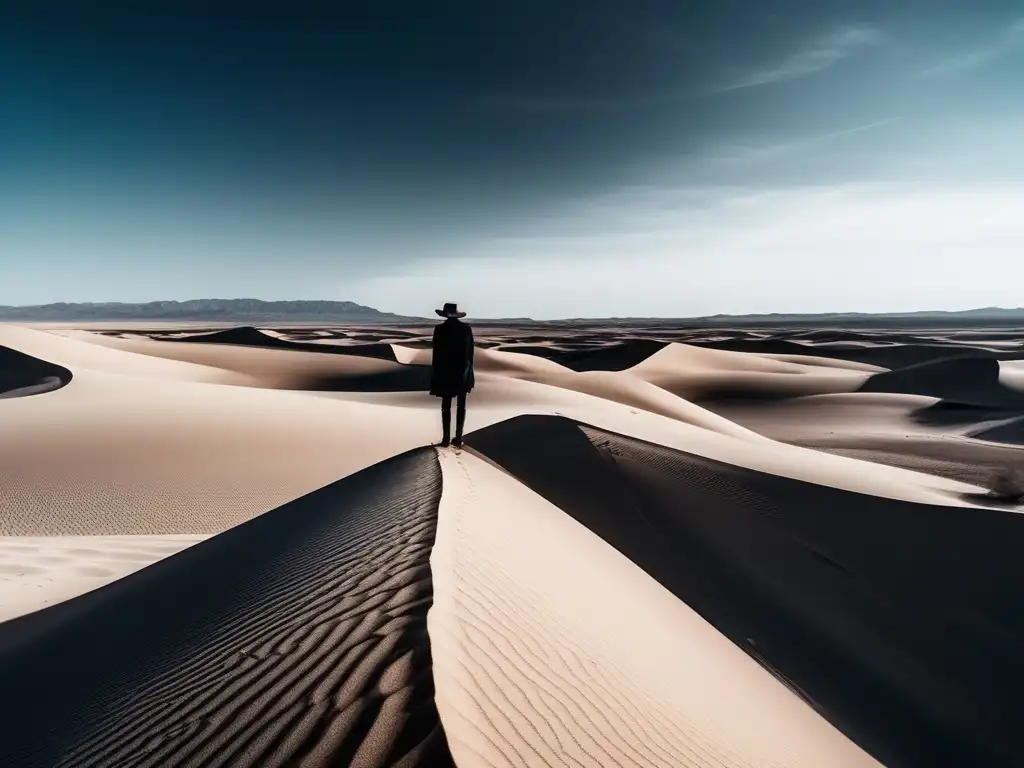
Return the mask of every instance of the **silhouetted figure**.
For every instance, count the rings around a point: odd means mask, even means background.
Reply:
[[[432,367],[430,393],[442,398],[442,414],[443,438],[440,445],[446,447],[452,444],[451,435],[451,406],[453,397],[457,399],[456,429],[454,443],[455,447],[461,447],[466,413],[466,396],[473,388],[475,383],[474,364],[474,343],[472,331],[469,325],[459,320],[467,313],[459,311],[455,303],[446,303],[443,308],[434,312],[447,320],[435,327],[433,335]]]

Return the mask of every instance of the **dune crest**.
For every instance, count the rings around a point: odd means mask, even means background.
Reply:
[[[522,326],[477,323],[478,367],[462,453],[428,447],[440,437],[439,400],[428,393],[431,327],[124,328],[35,330],[0,325],[0,355],[9,395],[0,399],[0,655],[1,766],[221,765],[386,766],[779,766],[1015,766],[1024,681],[1021,554],[1024,402],[1015,384],[1024,350],[1014,333],[920,333],[564,324]]]
[[[52,392],[70,383],[73,373],[66,368],[0,345],[0,399],[8,399]]]
[[[203,535],[185,535],[164,536],[0,536],[0,622],[64,601],[112,582],[207,538]]]
[[[162,359],[141,354],[106,348],[54,333],[16,326],[0,325],[0,344],[20,352],[69,369],[77,375],[80,371],[88,370],[170,380],[222,383],[229,383],[237,377],[216,368]]]
[[[757,355],[703,348],[686,344],[672,343],[625,372],[652,383],[688,400],[706,400],[726,398],[779,398],[856,391],[876,368],[867,370],[853,368],[848,364],[830,365],[823,358],[816,358],[809,364]]]
[[[5,694],[0,710],[5,736],[0,741],[0,763],[8,768],[137,765],[452,766],[434,704],[425,618],[432,590],[428,559],[434,535],[441,478],[435,452],[425,450],[399,456],[194,546],[108,586],[0,626],[0,671]]]
[[[965,765],[976,757],[984,764],[1006,764],[1016,752],[1016,724],[1024,714],[1015,692],[1024,682],[1024,664],[1005,638],[1021,635],[1024,623],[1009,607],[1024,600],[1024,569],[1018,553],[1024,546],[1024,516],[1000,510],[969,510],[888,500],[755,472],[555,418],[523,416],[472,434],[468,444],[607,541],[803,696],[839,728],[886,764]]]
[[[437,541],[431,559],[436,597],[427,619],[433,650],[438,708],[455,761],[460,766],[580,765],[797,766],[873,766],[877,763],[817,715],[786,688],[627,559],[548,502],[471,453],[441,455],[445,489],[440,508]]]

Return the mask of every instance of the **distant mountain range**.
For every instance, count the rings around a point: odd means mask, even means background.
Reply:
[[[422,323],[435,318],[404,316],[380,311],[374,308],[347,301],[266,301],[255,299],[198,299],[185,301],[158,301],[142,303],[58,303],[29,306],[0,306],[0,322],[57,322],[188,321],[249,324],[262,322],[285,323]],[[571,318],[555,321],[536,321],[529,318],[471,318],[472,322],[487,324],[533,324],[542,325],[565,324],[592,325],[598,324],[647,325],[684,324],[707,327],[746,326],[880,327],[894,324],[918,327],[939,324],[966,325],[1024,325],[1024,308],[988,307],[961,311],[923,311],[900,313],[856,313],[716,315],[692,318]]]
[[[58,322],[147,321],[272,322],[300,322],[391,323],[422,322],[424,318],[407,317],[380,311],[373,308],[346,301],[265,301],[254,299],[198,299],[185,301],[158,301],[142,303],[58,303],[30,306],[0,306],[0,321]]]
[[[730,327],[753,326],[780,327],[789,326],[826,327],[921,327],[950,325],[957,326],[980,326],[989,325],[1012,326],[1024,326],[1024,308],[985,307],[976,309],[953,311],[921,311],[897,313],[866,313],[852,312],[842,313],[790,314],[779,313],[735,315],[720,314],[709,316],[676,319],[632,317],[628,318],[584,319],[570,319],[558,322],[577,324],[593,324],[610,323],[644,326],[684,323],[700,327]]]

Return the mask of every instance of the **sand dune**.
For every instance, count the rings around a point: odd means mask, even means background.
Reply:
[[[758,440],[758,436],[716,415],[638,377],[626,377],[603,371],[577,372],[545,358],[495,350],[476,350],[475,363],[481,383],[489,376],[527,381],[593,396],[679,421],[744,439]],[[399,352],[399,359],[408,365],[429,363],[429,350],[412,350],[404,349]]]
[[[0,679],[4,679],[0,764],[10,768],[25,766],[202,765],[451,765],[434,705],[425,617],[432,589],[428,563],[440,490],[440,472],[433,450],[399,456],[195,546],[113,584],[46,610],[0,625]]]
[[[934,397],[878,392],[854,392],[808,396],[758,402],[714,402],[706,406],[728,419],[773,439],[797,443],[814,439],[822,443],[830,438],[841,444],[853,436],[909,437],[913,433],[927,435],[930,431],[918,415],[942,402]]]
[[[490,465],[467,454],[441,457],[445,480],[436,545],[430,560],[435,578],[435,601],[427,618],[434,658],[438,708],[454,758],[459,766],[750,766],[868,766],[877,764],[782,685],[627,559],[556,508]]]
[[[336,391],[419,391],[429,387],[429,371],[422,366],[405,365],[379,357],[365,357],[354,354],[324,355],[324,350],[304,351],[288,345],[281,347],[263,347],[240,344],[214,344],[210,343],[174,344],[152,339],[127,339],[90,334],[75,337],[95,344],[154,357],[197,364],[240,375],[232,383],[247,386],[275,389]]]
[[[28,396],[54,391],[67,384],[72,378],[72,372],[61,366],[38,359],[9,348],[0,346],[0,399]]]
[[[369,343],[325,344],[323,338],[314,341],[302,340],[294,340],[287,335],[269,330],[262,330],[248,326],[204,333],[165,336],[155,335],[151,338],[194,344],[219,344],[299,351],[339,354],[348,354],[394,361],[394,354],[390,344],[381,342]],[[374,337],[345,337],[350,342]]]
[[[4,428],[0,436],[0,535],[39,535],[216,533],[395,454],[433,441],[437,422],[436,413],[330,400],[288,392],[163,380],[83,370],[66,387],[45,396],[5,400],[0,415]]]
[[[167,336],[164,340],[173,342],[246,346],[261,348],[276,348],[310,352],[340,354],[395,361],[391,345],[386,343],[364,343],[345,345],[331,345],[315,344],[304,341],[293,341],[281,335],[247,326],[181,336]]]
[[[107,349],[75,339],[48,332],[8,325],[0,325],[0,345],[22,353],[68,369],[75,375],[84,370],[98,371],[179,381],[189,381],[219,383],[231,383],[237,380],[237,376],[216,368],[169,360],[112,349]]]
[[[201,535],[151,536],[8,536],[0,537],[0,622],[58,603],[110,583],[206,538]]]
[[[1013,513],[926,506],[878,499],[752,472],[556,419],[522,416],[474,434],[469,444],[605,539],[800,693],[835,725],[887,765],[1010,765],[1018,754],[1017,727],[1024,713],[1016,692],[1024,680],[1024,662],[1012,637],[1021,637],[1024,621],[1015,607],[1024,601],[1024,517]]]
[[[988,493],[993,475],[1022,470],[1019,334],[830,330],[477,326],[477,386],[470,398],[468,450],[459,455],[426,447],[439,437],[438,401],[427,393],[430,327],[123,328],[44,332],[0,325],[5,398],[0,397],[0,596],[0,622],[0,678],[11,686],[0,716],[15,737],[0,739],[0,765],[461,765],[833,766],[1016,765],[1012,730],[1023,714],[1013,696],[1022,675],[1020,499]]]
[[[1000,383],[1009,388],[1018,391],[1024,391],[1024,361],[1018,360],[1012,360],[1010,361],[1000,361],[999,379]]]
[[[1000,380],[1000,365],[996,359],[967,357],[929,362],[871,376],[862,386],[862,391],[926,395],[972,405],[1001,406],[1024,408],[1024,393],[1005,386]]]
[[[858,370],[846,363],[832,366],[824,358],[813,358],[813,363],[806,364],[760,356],[672,343],[629,370],[629,374],[647,381],[688,400],[702,400],[790,397],[856,391],[876,369]]]
[[[869,336],[859,341],[845,341],[829,342],[805,340],[737,338],[693,343],[719,349],[743,352],[806,355],[837,358],[890,369],[900,368],[955,357],[972,357],[995,358],[997,354],[994,350],[961,344],[947,343],[930,343],[924,340],[908,343],[899,343],[887,337],[871,341]]]
[[[1016,416],[995,425],[973,430],[969,433],[970,437],[980,440],[1008,444],[1018,446],[1024,446],[1024,416]]]
[[[503,350],[529,354],[549,359],[576,371],[622,371],[637,365],[664,348],[666,342],[641,339],[595,347],[587,346],[580,347],[528,344],[503,345]]]

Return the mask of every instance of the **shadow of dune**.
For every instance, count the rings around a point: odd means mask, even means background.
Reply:
[[[786,339],[736,339],[704,341],[698,339],[688,342],[692,345],[732,351],[765,354],[780,354],[803,355],[838,359],[896,369],[951,358],[971,357],[990,358],[1004,358],[1008,357],[988,350],[955,344],[940,345],[891,343],[859,344],[848,342],[835,342],[804,344]]]
[[[869,496],[753,471],[600,430],[559,417],[523,416],[471,433],[466,443],[592,530],[689,605],[868,752],[887,766],[1019,766],[1019,725],[1024,719],[1024,705],[1018,693],[1024,684],[1024,515],[994,510],[924,505]]]
[[[60,366],[0,345],[0,399],[28,396],[54,391],[68,384],[73,378],[72,371]]]
[[[429,559],[435,533],[442,478],[435,451],[421,448],[390,459],[316,491],[97,590],[0,625],[0,673],[4,694],[0,702],[0,764],[5,767],[151,765],[280,765],[453,766],[435,705],[426,615],[433,598]]]
[[[294,389],[333,392],[417,392],[430,390],[431,370],[429,366],[408,364],[397,370],[355,375],[327,374],[304,377],[296,380]]]
[[[398,362],[390,343],[363,343],[347,345],[331,344],[320,344],[285,340],[265,333],[254,327],[247,326],[182,337],[158,336],[151,336],[155,340],[178,343],[209,344],[221,344],[294,350],[327,354],[353,355]]]
[[[569,350],[540,346],[530,346],[512,347],[505,351],[512,353],[529,354],[550,359],[576,372],[599,371],[622,371],[641,363],[666,346],[665,342],[641,339],[621,343]]]
[[[999,381],[1000,367],[997,358],[970,356],[933,361],[873,375],[859,389],[863,392],[882,392],[931,396],[958,403],[962,406],[975,406],[984,408],[1024,410],[1024,393],[1008,388]]]

